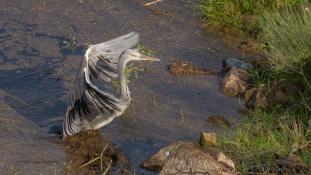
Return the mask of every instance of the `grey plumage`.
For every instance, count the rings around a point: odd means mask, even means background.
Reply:
[[[154,61],[159,59],[152,58],[141,54],[135,49],[131,49],[138,45],[139,36],[136,32],[132,32],[123,36],[89,47],[85,54],[85,59],[77,76],[76,84],[74,92],[70,96],[69,102],[63,126],[63,136],[66,137],[80,132],[86,130],[100,128],[110,123],[115,118],[121,115],[129,105],[131,100],[129,91],[127,86],[125,74],[125,67],[128,62],[134,60],[147,60]],[[92,80],[97,80],[106,83],[111,83],[112,79],[116,79],[117,78],[120,84],[120,93],[116,94],[109,91],[105,91],[94,84]],[[93,114],[97,111],[96,115]]]

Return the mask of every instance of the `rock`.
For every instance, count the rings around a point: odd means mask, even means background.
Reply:
[[[245,63],[241,65],[240,68],[245,70],[249,70],[253,68],[253,65],[249,63]]]
[[[253,88],[246,91],[244,95],[244,99],[247,104],[248,107],[255,107],[255,106],[260,108],[264,108],[268,106],[269,102],[268,98],[267,97],[267,89],[265,85],[262,85],[258,88]]]
[[[173,144],[172,144],[161,149],[149,159],[144,161],[143,162],[141,166],[146,169],[154,171],[161,171],[162,167],[163,169],[164,164],[170,155],[175,149],[181,145],[185,145],[188,147],[195,149],[199,149],[200,147],[199,145],[192,142],[178,142]]]
[[[224,116],[218,115],[214,115],[209,117],[208,116],[207,122],[212,124],[216,124],[225,128],[227,128],[231,126],[231,123],[227,120],[226,120]]]
[[[200,142],[201,146],[205,147],[206,146],[216,146],[218,145],[217,141],[217,137],[216,133],[210,133],[202,132],[200,138]]]
[[[172,64],[169,66],[169,70],[172,75],[213,75],[217,73],[213,71],[212,70],[200,68],[191,63],[187,61],[176,61],[176,62]]]
[[[288,84],[284,84],[283,82],[278,82],[274,81],[270,83],[269,84],[269,89],[267,85],[263,84],[262,84],[258,87],[252,88],[246,91],[244,95],[244,99],[248,106],[251,107],[257,106],[256,107],[264,108],[271,104],[283,105],[288,103],[291,99],[290,94],[300,91],[298,88],[292,85]]]
[[[223,153],[221,151],[217,156],[217,160],[222,163],[234,169],[235,169],[235,166],[233,161]]]
[[[180,143],[175,149],[168,158],[163,167],[160,173],[160,175],[174,174],[198,174],[221,175],[231,175],[235,174],[234,170],[230,168],[227,167],[206,152],[205,152],[200,148],[187,145],[189,144],[184,144]]]
[[[247,63],[244,61],[240,59],[234,58],[229,58],[225,60],[224,63],[224,69],[227,69],[228,70],[232,68],[233,67],[239,68],[244,70],[248,70],[252,68],[253,67],[252,64],[248,63]]]
[[[285,82],[281,80],[282,81],[274,81],[271,83],[270,84],[271,93],[273,96],[271,99],[273,102],[279,105],[283,105],[289,103],[289,102],[291,99],[291,94],[296,94],[294,93],[302,91],[304,90],[300,88],[295,85],[294,85],[290,83]]]
[[[234,165],[231,159],[230,159],[218,150],[214,148],[210,149],[204,150],[197,144],[192,142],[178,142],[163,148],[148,160],[143,162],[142,167],[150,169],[154,169],[154,165],[157,166],[156,170],[160,171],[159,175],[176,174],[198,174],[221,175],[231,175],[238,174],[234,169]],[[152,167],[145,167],[148,165],[152,165]]]
[[[230,71],[227,73],[223,79],[222,84],[222,89],[225,94],[229,96],[236,96],[236,95],[245,93],[248,87],[247,82],[248,81],[250,77],[247,71],[234,67],[232,67]]]

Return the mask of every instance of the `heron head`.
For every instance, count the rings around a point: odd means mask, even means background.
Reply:
[[[129,61],[133,61],[131,60],[136,61],[160,61],[159,59],[149,56],[139,53],[138,49],[130,49],[126,50],[123,54],[123,56],[127,58],[128,60]]]

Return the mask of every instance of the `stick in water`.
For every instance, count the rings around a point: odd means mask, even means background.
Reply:
[[[158,3],[159,2],[164,1],[162,0],[155,0],[153,1],[145,4],[142,6],[147,6]]]

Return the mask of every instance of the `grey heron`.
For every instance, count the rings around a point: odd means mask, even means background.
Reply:
[[[132,32],[127,34],[105,42],[91,46],[86,50],[85,57],[77,76],[75,89],[70,96],[69,102],[63,125],[63,137],[71,136],[85,130],[98,129],[111,123],[115,118],[121,116],[130,103],[131,99],[126,77],[125,72],[126,65],[131,61],[138,61],[142,60],[153,61],[160,61],[158,59],[141,54],[137,49],[134,49],[137,45],[139,41],[139,34],[135,32]],[[113,79],[117,79],[120,85],[120,93],[112,93],[108,91],[105,91],[92,82],[95,79],[107,83],[111,83]],[[98,111],[94,116],[90,115],[94,109]]]

